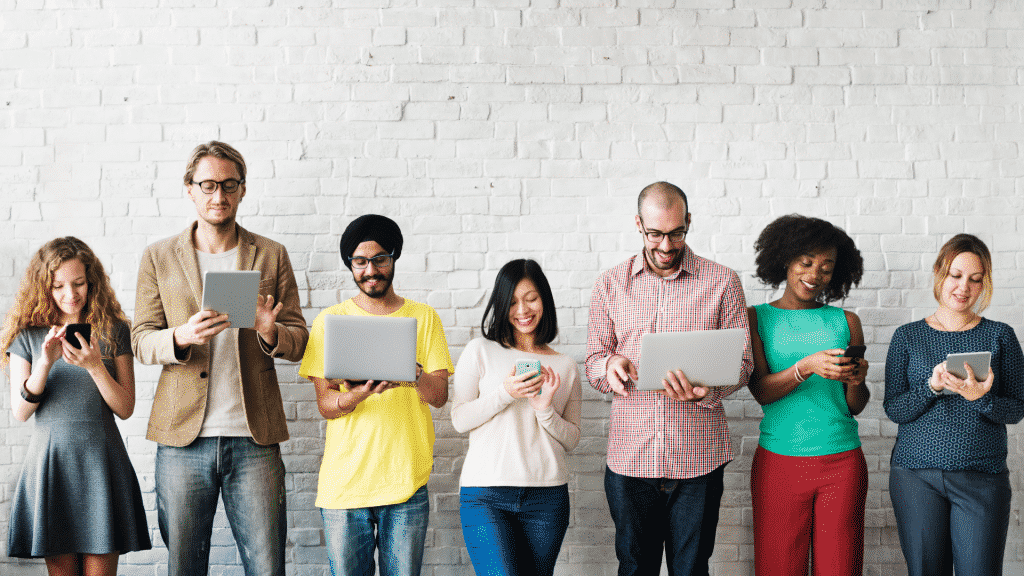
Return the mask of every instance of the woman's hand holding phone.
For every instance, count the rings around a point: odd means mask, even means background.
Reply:
[[[543,369],[539,372],[533,371],[524,373],[517,375],[514,366],[504,384],[506,391],[514,398],[528,398],[533,396],[540,392],[544,380]]]
[[[78,334],[78,341],[81,346],[80,348],[75,347],[67,338],[62,338],[63,359],[68,363],[85,369],[90,371],[98,369],[105,369],[102,364],[102,356],[100,351],[90,338],[86,339],[83,334]]]
[[[845,349],[826,349],[805,357],[798,362],[797,366],[800,374],[805,379],[813,373],[827,379],[845,382],[856,378],[860,370],[858,363],[865,364],[866,369],[866,362],[844,356]]]

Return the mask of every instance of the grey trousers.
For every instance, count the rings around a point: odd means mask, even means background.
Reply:
[[[889,478],[890,495],[896,516],[900,541],[910,576],[952,576],[955,567],[957,576],[1001,576],[1010,511],[1011,491],[1008,473],[992,474],[969,471],[947,471],[936,469],[906,469],[893,466]]]

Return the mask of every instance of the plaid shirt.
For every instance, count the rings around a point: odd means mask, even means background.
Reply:
[[[642,334],[646,333],[737,328],[749,330],[744,293],[737,274],[731,269],[696,255],[685,245],[680,270],[664,279],[648,270],[642,252],[598,276],[592,292],[588,328],[586,372],[592,386],[603,394],[611,391],[606,376],[607,361],[614,354],[624,355],[638,368]],[[754,367],[748,332],[740,380],[735,387],[712,389],[700,402],[684,402],[671,399],[655,391],[637,391],[632,383],[627,387],[628,397],[614,396],[611,409],[607,454],[609,468],[618,474],[644,478],[690,478],[707,474],[733,458],[726,419],[721,399],[746,384]]]

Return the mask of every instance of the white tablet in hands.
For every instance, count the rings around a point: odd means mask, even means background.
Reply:
[[[991,352],[975,352],[971,353],[955,353],[947,355],[946,364],[946,370],[963,381],[968,376],[966,366],[969,365],[974,373],[976,380],[980,382],[987,378],[990,370]],[[944,388],[939,392],[942,394],[954,394],[956,393]]]
[[[260,271],[249,270],[245,271],[209,271],[204,274],[203,286],[202,309],[215,311],[221,314],[228,314],[231,328],[254,328],[260,277]]]

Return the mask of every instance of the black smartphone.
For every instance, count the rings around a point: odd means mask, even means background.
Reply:
[[[68,324],[65,334],[66,339],[70,345],[77,349],[82,349],[82,344],[79,338],[79,334],[84,341],[91,341],[91,325],[87,323]]]
[[[845,351],[843,355],[845,357],[859,358],[863,358],[866,351],[866,346],[861,345],[859,346],[848,346]]]
[[[847,357],[856,359],[852,362],[856,364],[859,360],[863,358],[866,350],[866,346],[862,345],[857,346],[848,346],[844,352],[842,357]]]

